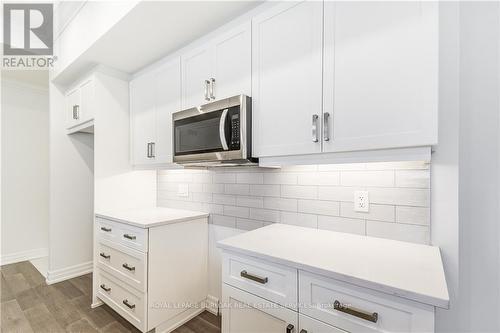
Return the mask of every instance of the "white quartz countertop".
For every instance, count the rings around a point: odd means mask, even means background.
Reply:
[[[130,225],[142,228],[148,228],[163,225],[191,220],[199,218],[208,217],[209,214],[205,212],[201,212],[175,209],[159,207],[154,207],[150,208],[129,210],[105,211],[100,212],[96,212],[96,216],[102,218]]]
[[[290,266],[389,294],[443,308],[449,308],[449,296],[440,251],[438,247],[330,231],[299,227],[282,224],[274,224],[234,236],[218,242],[218,247]]]

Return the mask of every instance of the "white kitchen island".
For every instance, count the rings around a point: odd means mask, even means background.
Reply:
[[[278,224],[268,226],[220,241],[218,245],[223,251],[223,332],[256,331],[301,333],[324,332],[434,332],[434,307],[449,308],[449,297],[439,248],[435,247],[377,238]]]
[[[171,331],[204,310],[204,304],[207,294],[207,271],[208,213],[162,208],[147,208],[149,209],[98,212],[95,219],[94,270],[94,295],[112,308],[139,329],[144,332],[154,329],[158,332]]]

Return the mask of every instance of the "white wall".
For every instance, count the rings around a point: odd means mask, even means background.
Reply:
[[[49,151],[50,175],[49,181],[50,191],[49,218],[49,256],[48,281],[52,282],[76,272],[80,273],[92,271],[92,246],[94,182],[93,171],[94,167],[93,134],[79,134],[67,135],[66,132],[63,91],[51,83],[49,86],[50,94],[50,147]]]
[[[2,175],[2,187],[1,246],[1,264],[29,259],[47,255],[48,249],[48,192],[49,106],[47,86],[34,86],[23,83],[2,79],[1,115],[2,119]]]

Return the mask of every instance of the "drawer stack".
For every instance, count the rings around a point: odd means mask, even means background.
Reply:
[[[114,222],[96,217],[96,244],[97,280],[98,285],[97,296],[140,330],[145,331],[147,327],[147,293],[148,287],[147,283],[148,261],[148,230]]]

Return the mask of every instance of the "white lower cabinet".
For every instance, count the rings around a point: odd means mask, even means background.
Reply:
[[[406,332],[434,332],[434,307],[372,289],[361,287],[299,269],[293,265],[285,266],[239,253],[224,251],[222,260],[223,264],[222,277],[222,333],[254,332],[307,333],[383,332],[387,333]]]
[[[96,217],[95,249],[94,294],[137,328],[144,332],[156,329],[162,332],[169,332],[201,311],[207,295],[208,227],[206,217],[170,224],[143,228],[113,221],[100,217]]]

